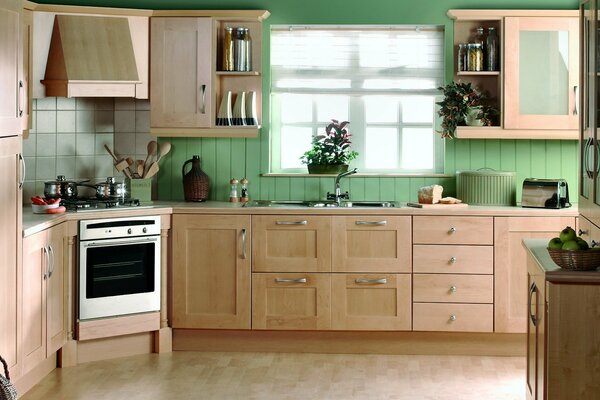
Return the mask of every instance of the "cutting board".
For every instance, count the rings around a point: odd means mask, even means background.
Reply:
[[[414,208],[433,209],[448,209],[467,208],[469,204],[464,203],[448,204],[430,204],[410,203],[413,204],[419,204],[420,207],[416,207]]]

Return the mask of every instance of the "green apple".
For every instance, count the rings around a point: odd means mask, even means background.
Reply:
[[[563,244],[559,237],[555,237],[550,240],[547,247],[548,249],[552,249],[557,250],[562,249]]]
[[[560,232],[559,236],[561,241],[564,243],[571,241],[573,241],[576,239],[577,235],[574,229],[573,229],[569,226],[568,226]]]
[[[585,250],[589,249],[589,246],[587,242],[583,239],[579,237],[577,237],[575,241],[577,244],[580,250]]]
[[[575,240],[571,240],[563,243],[562,249],[565,250],[579,250],[579,246]]]

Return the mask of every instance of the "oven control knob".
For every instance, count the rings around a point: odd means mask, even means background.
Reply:
[[[147,233],[147,228],[145,227],[142,229],[143,233]]]
[[[127,231],[128,234],[132,234],[132,230],[130,227]]]

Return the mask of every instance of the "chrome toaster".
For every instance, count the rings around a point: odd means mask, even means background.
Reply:
[[[568,187],[568,183],[563,179],[546,179],[527,178],[523,182],[521,206],[533,208],[552,208],[554,209],[570,207]]]

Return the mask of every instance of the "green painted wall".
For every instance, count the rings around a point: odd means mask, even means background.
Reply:
[[[447,80],[452,80],[452,21],[446,17],[446,11],[451,8],[464,9],[578,9],[578,0],[445,0],[410,1],[406,0],[302,0],[118,0],[61,0],[60,4],[157,9],[268,9],[272,15],[264,24],[265,48],[263,65],[268,65],[268,34],[270,24],[440,24],[446,27],[446,50]],[[268,108],[268,96],[264,96],[263,127],[259,139],[174,139],[172,152],[162,161],[158,179],[159,200],[183,200],[181,169],[184,162],[196,154],[201,156],[203,169],[211,178],[210,199],[225,201],[228,197],[228,180],[233,177],[240,178],[246,176],[250,181],[250,195],[255,199],[308,199],[321,198],[333,188],[333,178],[293,177],[262,177],[261,173],[268,172],[269,121]],[[456,140],[446,141],[445,170],[446,174],[454,174],[456,170],[488,167],[496,169],[517,171],[518,199],[522,180],[527,177],[565,178],[570,183],[573,200],[577,191],[577,145],[576,141],[512,140]],[[422,186],[439,182],[445,187],[445,194],[455,194],[455,178],[407,178],[353,177],[342,181],[354,200],[373,199],[407,201],[416,199],[416,190]],[[268,67],[264,71],[264,92],[268,92],[270,77]],[[37,1],[41,3],[56,3],[52,1]]]

